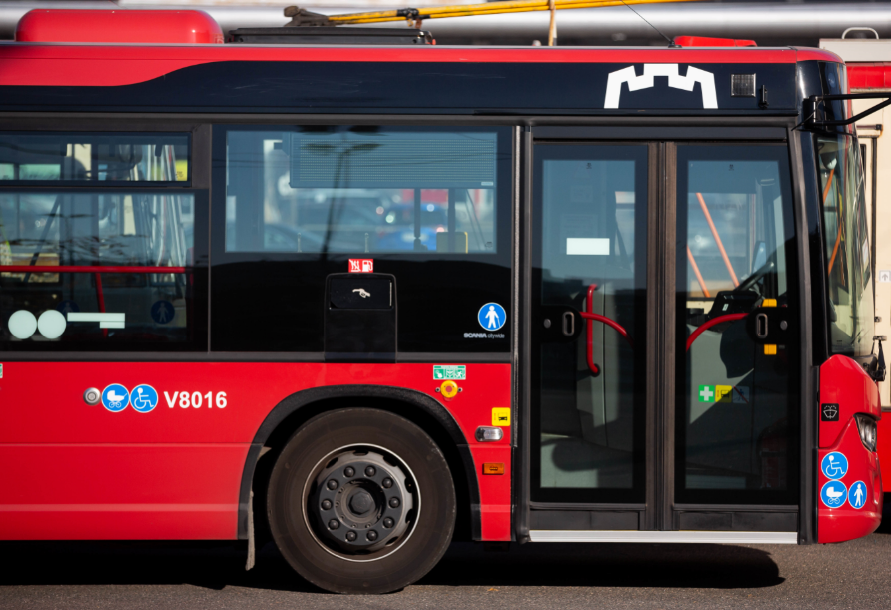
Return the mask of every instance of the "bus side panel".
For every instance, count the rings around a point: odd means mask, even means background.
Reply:
[[[886,416],[878,422],[877,438],[878,458],[880,462],[883,460],[887,463],[891,463],[891,417]],[[883,479],[883,491],[887,493],[891,492],[891,475],[887,478]]]
[[[482,529],[481,527],[482,541],[511,541],[511,504],[509,500],[511,491],[511,446],[497,446],[491,447],[477,445],[471,449],[477,474],[479,480]],[[503,474],[495,475],[486,474],[483,464],[489,463],[504,464]]]
[[[160,443],[132,445],[112,444],[64,445],[0,445],[0,487],[4,501],[0,507],[0,539],[12,540],[159,539],[233,539],[237,536],[238,490],[232,483],[234,474],[240,473],[247,455],[247,445],[170,445]]]
[[[876,417],[881,415],[876,384],[853,359],[841,355],[835,355],[825,362],[820,368],[820,413],[824,412],[823,404],[837,404],[838,415],[832,417],[833,421],[820,421],[820,438],[818,454],[818,543],[830,543],[850,540],[871,534],[880,525],[883,505],[882,482],[878,455],[864,447],[854,414],[863,413]]]
[[[0,538],[235,539],[238,498],[248,447],[268,413],[285,398],[304,389],[347,384],[374,384],[413,389],[432,397],[454,416],[471,450],[480,487],[483,540],[510,540],[510,427],[505,425],[502,441],[480,444],[473,436],[478,425],[493,426],[493,408],[510,408],[510,364],[466,364],[466,379],[455,381],[462,391],[449,401],[436,391],[443,381],[434,379],[433,364],[211,363],[73,363],[5,362],[0,380],[0,514]],[[116,413],[100,405],[86,405],[83,396],[87,387],[102,390],[117,382],[130,391],[144,383],[157,391],[158,405],[144,413],[128,405]],[[504,462],[505,475],[480,475],[483,462]]]

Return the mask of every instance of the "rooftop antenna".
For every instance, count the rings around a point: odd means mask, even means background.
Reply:
[[[623,4],[633,12],[658,33],[660,35],[667,40],[669,44],[669,48],[679,48],[680,45],[675,44],[674,40],[668,37],[634,9],[625,2],[625,0],[620,0]]]

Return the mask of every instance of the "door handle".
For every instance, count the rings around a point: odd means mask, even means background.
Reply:
[[[755,333],[757,338],[762,339],[766,338],[768,335],[768,319],[767,315],[763,313],[756,314],[755,325]]]
[[[563,314],[562,321],[563,319],[562,331],[565,336],[570,337],[575,334],[575,317],[572,311],[568,311]]]

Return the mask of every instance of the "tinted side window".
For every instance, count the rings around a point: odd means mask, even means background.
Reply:
[[[824,239],[829,309],[830,348],[834,352],[866,354],[871,350],[874,331],[874,305],[872,296],[869,237],[863,191],[863,172],[856,144],[853,138],[846,136],[818,137],[817,142],[818,170],[821,180],[821,195],[824,225]]]
[[[214,234],[213,348],[228,350],[320,351],[323,345],[324,279],[330,274],[348,272],[350,259],[374,259],[374,271],[397,276],[398,346],[399,351],[507,351],[510,333],[486,333],[476,319],[481,306],[494,302],[510,308],[510,130],[505,128],[299,127],[252,128],[246,127],[217,127],[214,136],[215,223]],[[259,329],[243,323],[247,312],[269,312],[263,319],[276,321]],[[249,308],[238,304],[238,294],[258,295]]]
[[[227,170],[229,178],[226,235],[226,252],[271,251],[301,253],[334,252],[372,254],[398,252],[494,253],[496,249],[495,202],[497,179],[497,135],[492,132],[412,132],[385,130],[331,130],[317,131],[230,131],[227,136]],[[258,162],[262,165],[265,186],[261,212],[257,209],[260,202],[247,193]]]
[[[31,351],[84,350],[181,350],[206,349],[206,270],[195,265],[206,265],[207,203],[204,192],[181,189],[155,189],[134,185],[122,189],[119,181],[171,183],[186,182],[176,177],[179,170],[188,175],[188,135],[106,135],[70,133],[22,136],[19,140],[0,134],[0,173],[10,173],[0,180],[0,350]]]
[[[81,133],[77,132],[51,133],[20,133],[0,132],[0,185],[46,183],[111,183],[115,182],[176,183],[183,186],[190,181],[189,159],[190,136],[186,134]]]

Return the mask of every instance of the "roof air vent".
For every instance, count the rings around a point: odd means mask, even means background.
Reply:
[[[212,44],[223,44],[223,34],[217,22],[205,12],[197,10],[104,10],[34,9],[25,14],[18,23],[14,39],[19,42],[123,43]]]

